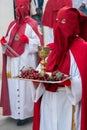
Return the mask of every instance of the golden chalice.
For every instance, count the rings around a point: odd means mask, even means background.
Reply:
[[[50,48],[47,46],[38,46],[38,54],[41,59],[42,59],[40,63],[41,63],[41,75],[43,76],[45,74],[46,70],[46,60],[45,62],[46,58],[50,52]]]

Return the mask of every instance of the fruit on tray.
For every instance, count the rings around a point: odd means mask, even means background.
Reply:
[[[60,81],[68,77],[68,75],[66,75],[63,73],[59,71],[55,71],[50,74],[50,75],[47,73],[45,73],[43,77],[41,74],[42,73],[38,73],[40,72],[36,70],[31,67],[27,68],[29,69],[25,69],[21,70],[21,72],[19,76],[17,77],[21,78],[30,79],[40,80],[53,81]]]

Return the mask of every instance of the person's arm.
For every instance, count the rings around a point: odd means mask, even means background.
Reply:
[[[34,102],[37,102],[39,98],[43,95],[45,91],[45,87],[43,83],[37,82],[32,82],[34,86],[34,94],[35,92],[34,97]],[[36,70],[40,72],[41,68],[41,64],[39,64],[36,69]]]
[[[82,82],[79,70],[75,60],[71,52],[70,53],[71,62],[70,65],[70,70],[71,80],[71,84],[68,88],[66,85],[66,90],[67,96],[70,101],[72,104],[72,105],[76,105],[77,103],[81,101],[82,95]]]
[[[76,105],[77,103],[81,101],[82,93],[82,87],[81,78],[78,76],[76,76],[72,78],[71,81],[71,86],[69,87],[66,86],[66,90],[67,96],[70,101],[72,104],[72,105]]]
[[[44,94],[45,90],[44,84],[43,83],[39,83],[37,87],[35,84],[35,90],[36,92],[35,93],[34,102],[37,102],[40,97]]]
[[[0,41],[2,48],[2,53],[4,54],[6,52],[8,41],[8,37],[10,36],[4,37],[6,36],[2,36],[2,39],[1,37]]]
[[[40,44],[40,40],[38,36],[33,29],[28,23],[26,26],[25,34],[29,39],[29,45],[28,43],[29,49],[29,53],[34,53],[38,51],[38,47]]]
[[[0,40],[2,47],[2,52],[5,53],[8,45],[8,43],[10,36],[11,31],[15,25],[15,24],[12,23],[14,22],[10,23],[10,25],[8,27],[7,32],[5,36],[2,36],[2,38]]]

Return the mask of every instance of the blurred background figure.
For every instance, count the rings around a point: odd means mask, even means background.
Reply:
[[[72,6],[72,0],[66,0],[68,1],[64,0],[55,0],[57,1],[51,0],[48,0],[44,1],[43,7],[43,11],[42,22],[43,28],[44,42],[46,44],[55,42],[54,41],[53,31],[53,27],[56,17],[57,11],[59,11],[62,7],[67,6],[73,7]]]
[[[72,0],[73,6],[74,7],[78,9],[83,12],[83,13],[87,15],[87,0]]]
[[[30,9],[30,13],[32,18],[36,20],[37,20],[38,24],[41,26],[42,17],[43,9],[43,4],[44,0],[31,0]]]

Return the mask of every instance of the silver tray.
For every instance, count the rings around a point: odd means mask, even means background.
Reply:
[[[17,77],[13,77],[13,78],[21,80],[31,81],[34,82],[47,83],[55,84],[56,83],[61,83],[66,81],[72,78],[70,77],[72,76],[69,76],[63,79],[64,80],[52,81],[43,80],[31,79],[21,78]]]

